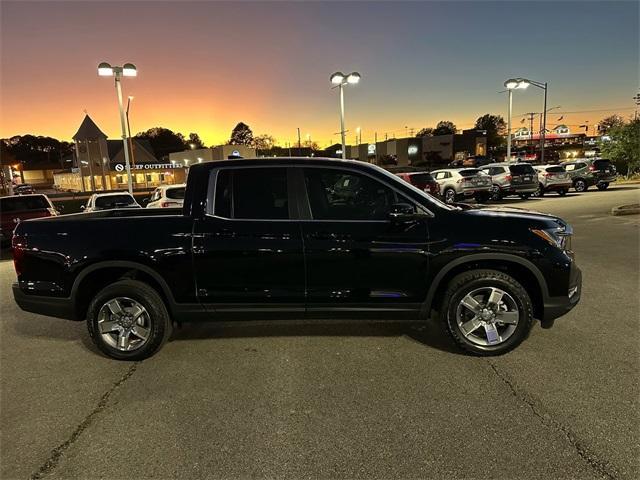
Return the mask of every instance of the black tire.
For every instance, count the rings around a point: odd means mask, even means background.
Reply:
[[[151,287],[147,284],[136,280],[126,279],[116,282],[104,288],[92,299],[87,312],[87,327],[92,340],[98,349],[109,357],[120,360],[138,361],[149,357],[158,351],[170,337],[172,330],[172,324],[166,307],[160,295]],[[108,301],[118,297],[126,297],[134,300],[143,306],[148,313],[149,328],[150,332],[148,338],[144,344],[132,351],[122,351],[106,343],[99,330],[98,323],[98,315],[101,309]]]
[[[531,194],[529,193],[524,193],[519,195],[521,199],[526,200],[530,198]]]
[[[450,204],[455,202],[457,198],[457,194],[453,188],[446,188],[443,193],[443,197],[446,203]]]
[[[533,325],[533,310],[531,300],[525,289],[514,278],[507,274],[496,270],[480,269],[465,272],[458,275],[451,280],[445,293],[442,306],[440,310],[440,317],[453,341],[462,349],[467,352],[479,356],[492,356],[504,354],[515,348],[526,339]],[[519,318],[512,335],[498,345],[482,346],[472,342],[465,337],[456,319],[458,305],[467,294],[481,287],[497,287],[509,294],[516,303],[519,313]]]
[[[606,190],[608,188],[609,184],[608,182],[597,183],[597,188],[602,191]]]
[[[490,198],[490,194],[488,193],[479,193],[475,195],[475,199],[477,203],[483,203],[487,202]]]
[[[584,180],[582,179],[578,179],[574,181],[574,189],[578,192],[582,193],[588,190],[588,186]]]
[[[559,189],[557,192],[559,196],[565,196],[567,193],[567,189]]]
[[[498,185],[493,185],[491,191],[491,199],[497,201],[501,200],[503,198],[502,194]]]

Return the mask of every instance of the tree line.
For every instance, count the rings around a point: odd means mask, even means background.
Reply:
[[[26,165],[45,165],[59,164],[63,168],[63,160],[73,155],[74,147],[73,143],[59,140],[51,137],[27,134],[1,139],[2,149],[0,159],[4,165],[20,162]],[[610,136],[611,140],[601,142],[602,154],[618,164],[634,169],[640,169],[639,149],[640,121],[636,119],[627,122],[617,114],[601,120],[598,125],[599,132]],[[205,144],[197,133],[192,132],[187,135],[162,127],[156,127],[137,133],[134,138],[148,141],[156,157],[161,160],[166,160],[170,153],[191,149],[205,148]],[[240,122],[232,129],[228,143],[234,145],[247,145],[259,151],[267,151],[278,145],[277,141],[272,135],[266,134],[255,135],[248,124]],[[488,113],[477,118],[474,126],[476,130],[482,130],[486,132],[488,148],[490,152],[502,147],[506,141],[506,123],[501,116]],[[417,132],[416,137],[421,137],[454,134],[459,130],[452,121],[444,120],[437,123],[435,127],[424,127]],[[301,142],[301,146],[315,150],[320,148],[316,142],[307,139]]]

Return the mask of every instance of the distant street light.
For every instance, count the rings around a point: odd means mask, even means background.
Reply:
[[[541,147],[541,153],[540,160],[542,164],[544,164],[545,144],[546,119],[547,115],[547,97],[548,85],[546,81],[544,83],[522,78],[520,78],[507,80],[504,85],[510,90],[514,88],[525,88],[532,85],[543,90],[544,92],[543,115],[543,122],[540,135]],[[513,82],[517,82],[517,86],[513,87],[509,87],[508,84],[513,86]]]
[[[128,189],[129,193],[133,193],[132,182],[131,169],[129,157],[129,149],[127,143],[127,123],[123,106],[121,83],[121,76],[132,77],[137,76],[137,70],[134,64],[126,63],[122,67],[116,66],[112,66],[104,61],[98,65],[98,76],[114,76],[120,114],[121,126],[123,143],[126,169],[128,181]]]
[[[523,79],[519,78],[511,79],[504,82],[504,85],[507,90],[508,94],[508,109],[507,128],[508,132],[507,139],[507,150],[506,159],[508,162],[511,158],[511,135],[512,101],[512,91],[515,89],[525,89],[529,86]]]
[[[337,72],[331,75],[330,80],[331,84],[339,88],[340,110],[341,133],[342,153],[342,158],[346,159],[345,121],[344,106],[344,91],[343,87],[348,84],[355,85],[359,83],[361,77],[359,73],[353,72],[345,76],[342,72]]]

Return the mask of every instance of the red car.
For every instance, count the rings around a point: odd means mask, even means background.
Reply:
[[[15,226],[20,221],[36,218],[55,216],[59,214],[50,201],[47,196],[40,194],[34,194],[30,195],[24,195],[0,197],[0,242],[3,247],[10,244]]]
[[[440,187],[431,174],[426,172],[405,172],[401,173],[396,173],[397,176],[416,187],[432,195],[437,196],[440,194]]]

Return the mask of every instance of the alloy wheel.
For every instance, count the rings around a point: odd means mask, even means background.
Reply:
[[[502,289],[495,287],[481,287],[470,292],[462,298],[457,308],[456,315],[456,322],[464,338],[471,343],[480,346],[494,346],[505,342],[514,334],[520,318],[520,313],[517,304],[511,295]]]
[[[116,297],[104,303],[98,312],[98,329],[103,340],[106,344],[118,350],[128,352],[142,347],[150,339],[151,329],[151,318],[145,307],[135,300],[127,297]]]
[[[448,189],[445,193],[445,199],[446,203],[453,203],[455,202],[456,194],[454,190],[450,189]]]

